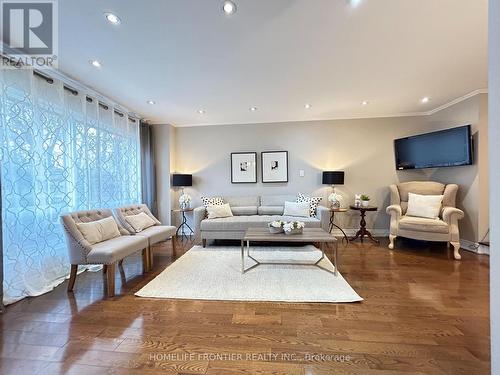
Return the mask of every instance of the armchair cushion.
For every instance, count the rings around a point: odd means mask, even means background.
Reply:
[[[159,225],[153,226],[145,229],[136,235],[146,237],[151,245],[164,241],[171,237],[173,237],[176,233],[177,228],[173,226],[167,226]]]
[[[449,230],[448,224],[442,220],[438,219],[432,219],[420,217],[406,216],[406,215],[400,218],[399,225],[399,229],[404,230],[411,231],[424,232],[439,233],[448,234]]]
[[[443,195],[424,195],[409,193],[408,207],[406,215],[411,216],[421,217],[433,219],[437,219],[439,217],[442,205]]]

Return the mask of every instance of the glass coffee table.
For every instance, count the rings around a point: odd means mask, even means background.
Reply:
[[[303,233],[287,235],[283,233],[275,234],[270,233],[268,228],[251,228],[246,231],[241,243],[241,272],[244,273],[260,265],[272,264],[275,265],[293,265],[314,266],[338,276],[338,271],[337,263],[338,241],[334,236],[321,228],[304,228]],[[250,254],[250,242],[261,242],[306,243],[319,243],[322,254],[320,258],[314,262],[267,262],[259,261]],[[325,258],[325,247],[329,244],[334,244],[334,271],[327,269],[318,264]],[[245,243],[247,251],[247,257],[257,263],[246,269],[245,268],[245,253],[244,255]]]

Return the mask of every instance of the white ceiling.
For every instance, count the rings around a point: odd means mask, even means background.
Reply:
[[[487,87],[487,0],[236,0],[237,12],[229,18],[222,11],[222,0],[64,0],[59,2],[59,67],[61,71],[101,92],[155,123],[168,123],[178,126],[269,122],[396,115],[426,112],[473,91]],[[104,11],[113,11],[123,20],[119,26],[109,25],[102,16]],[[89,59],[98,59],[103,67],[97,70],[88,63]],[[427,105],[419,102],[425,95],[432,99]],[[251,106],[259,107],[256,112],[248,111]],[[146,104],[149,99],[156,101],[155,105]],[[361,106],[363,100],[369,101],[369,105]],[[304,109],[306,102],[313,108]]]

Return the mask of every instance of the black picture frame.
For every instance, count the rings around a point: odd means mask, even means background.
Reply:
[[[288,175],[288,151],[265,151],[261,152],[261,173],[262,183],[288,183],[289,180]],[[265,156],[265,155],[269,154],[280,154],[280,158],[281,156],[282,158],[284,154],[285,165],[284,169],[287,175],[283,178],[278,180],[274,179],[272,180],[268,180],[265,175],[265,173],[267,166],[264,165],[265,161],[264,162]]]
[[[256,183],[257,183],[257,152],[234,152],[230,154],[231,170],[231,183],[235,184]],[[253,180],[249,181],[238,181],[234,173],[235,167],[233,163],[235,162],[234,157],[236,155],[248,155],[248,156],[252,155],[254,160],[253,164],[254,174],[255,178]]]

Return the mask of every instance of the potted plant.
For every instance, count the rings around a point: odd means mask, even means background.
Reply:
[[[280,220],[278,220],[268,223],[268,226],[270,233],[275,234],[281,233],[285,230],[283,228],[285,224],[285,222]]]
[[[362,207],[367,207],[369,206],[370,198],[368,195],[362,194],[360,198]]]
[[[304,222],[296,221],[291,221],[293,222],[288,222],[284,224],[283,229],[286,235],[294,234],[301,234],[303,231],[304,226],[305,228],[305,224]]]

